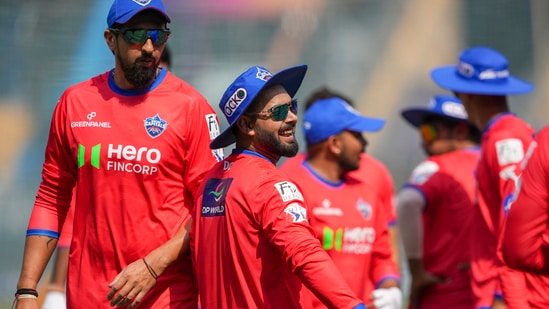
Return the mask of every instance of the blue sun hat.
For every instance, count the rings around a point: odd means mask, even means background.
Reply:
[[[443,88],[462,93],[485,95],[511,95],[524,94],[532,91],[534,87],[531,83],[522,80],[511,75],[508,69],[508,60],[499,52],[493,49],[481,46],[477,46],[463,50],[460,55],[458,64],[439,67],[431,71],[431,77],[436,84]]]
[[[145,10],[151,9],[156,11],[160,13],[165,19],[167,23],[172,22],[171,21],[161,0],[114,0],[112,4],[107,17],[107,21],[108,27],[112,27],[116,23],[120,24],[124,24],[137,14]]]
[[[275,74],[273,74],[265,68],[260,66],[255,66],[251,67],[235,79],[235,81],[227,88],[222,97],[219,104],[219,108],[226,118],[229,125],[225,130],[210,143],[210,148],[216,149],[225,147],[235,142],[235,138],[232,127],[241,115],[243,115],[250,105],[261,91],[275,85],[282,85],[290,97],[294,97],[300,86],[307,70],[307,65],[303,64],[296,66],[287,68]]]
[[[464,107],[460,100],[454,96],[446,95],[436,95],[431,98],[427,106],[410,107],[402,110],[401,113],[402,117],[409,123],[416,128],[421,126],[426,118],[431,117],[445,118],[447,119],[461,121],[468,121],[468,117]]]
[[[383,119],[367,117],[362,115],[350,105],[342,99],[338,97],[329,98],[318,100],[307,109],[303,117],[303,129],[306,141],[310,144],[315,144],[327,139],[329,137],[340,133],[346,130],[357,132],[376,132],[382,129],[386,121]]]

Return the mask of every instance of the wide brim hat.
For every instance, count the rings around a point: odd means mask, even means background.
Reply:
[[[458,64],[438,67],[431,71],[431,77],[436,84],[445,89],[460,93],[487,95],[514,95],[530,93],[535,87],[530,83],[511,75],[508,69],[508,60],[500,53],[490,48],[480,46],[478,47],[472,47],[461,52]]]
[[[431,98],[427,106],[420,106],[407,108],[401,111],[402,117],[409,123],[416,128],[421,126],[426,119],[433,118],[449,119],[450,120],[468,122],[468,117],[463,105],[459,99],[453,96],[447,95],[436,95]]]
[[[293,98],[297,92],[303,80],[307,70],[307,64],[300,65],[284,69],[275,74],[273,74],[265,68],[260,66],[251,67],[237,77],[231,85],[227,88],[222,97],[219,104],[219,108],[226,118],[229,125],[225,130],[210,143],[210,148],[216,149],[225,147],[235,142],[235,137],[233,131],[233,127],[236,122],[246,111],[250,105],[261,91],[275,85],[280,85],[284,87],[289,96]]]

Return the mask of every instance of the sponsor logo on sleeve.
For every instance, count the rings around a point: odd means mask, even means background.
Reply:
[[[283,182],[276,183],[274,186],[278,191],[283,201],[285,202],[293,200],[297,200],[302,201],[304,200],[302,195],[295,184],[292,183],[287,181],[283,181]]]
[[[150,137],[155,138],[161,135],[165,130],[168,124],[167,121],[164,120],[160,118],[159,114],[154,115],[156,116],[146,118],[144,121],[144,126],[147,133]]]
[[[220,129],[216,114],[206,114],[205,117],[206,122],[211,140],[215,139],[220,133]],[[219,162],[223,160],[224,159],[224,155],[223,148],[218,148],[220,149],[212,149],[211,151],[217,162]]]
[[[201,217],[212,217],[225,216],[226,212],[226,208],[225,204],[227,193],[232,182],[233,178],[216,179],[218,178],[212,178],[207,180],[204,190],[201,211]]]
[[[521,162],[524,157],[524,153],[523,144],[520,139],[510,138],[512,139],[506,139],[498,141],[495,144],[497,155],[499,165],[502,166],[508,164]]]
[[[307,221],[306,208],[299,204],[294,202],[286,206],[284,210],[285,213],[289,215],[294,223],[301,222],[305,222]]]

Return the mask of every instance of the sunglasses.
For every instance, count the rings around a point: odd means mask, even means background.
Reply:
[[[263,114],[267,113],[268,114],[265,119],[271,117],[272,115],[273,120],[276,121],[282,121],[286,119],[288,115],[289,110],[290,110],[295,114],[297,114],[297,108],[298,110],[297,104],[298,104],[296,99],[295,99],[290,102],[290,103],[279,105],[269,108],[269,109],[258,112],[257,114]]]
[[[436,129],[433,125],[429,124],[423,124],[418,128],[421,136],[424,141],[428,143],[432,142],[438,138],[438,134]]]
[[[153,45],[157,46],[166,43],[171,32],[169,29],[128,29],[124,30],[113,28],[109,28],[110,31],[117,34],[121,33],[125,41],[130,44],[137,45],[142,45],[150,38],[152,41]]]

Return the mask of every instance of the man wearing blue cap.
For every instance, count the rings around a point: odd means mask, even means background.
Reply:
[[[311,308],[309,293],[303,293],[304,285],[331,308],[364,308],[362,301],[356,297],[315,237],[307,216],[307,203],[298,187],[287,175],[276,168],[276,164],[282,156],[292,157],[299,151],[294,129],[297,122],[297,102],[293,99],[306,73],[306,64],[285,69],[275,74],[262,67],[254,66],[242,73],[225,91],[219,104],[220,109],[226,117],[229,125],[210,145],[213,149],[236,143],[234,151],[227,158],[213,167],[201,185],[192,221],[191,238],[191,248],[199,286],[201,306],[205,309],[246,308]]]
[[[507,95],[527,94],[533,90],[533,85],[510,74],[506,57],[492,48],[477,46],[462,50],[457,65],[438,67],[431,72],[431,77],[440,87],[453,91],[465,107],[469,118],[483,133],[481,143],[481,158],[477,167],[476,176],[478,186],[479,200],[483,199],[485,204],[479,203],[473,225],[475,238],[472,243],[473,253],[472,269],[473,281],[472,287],[476,298],[475,302],[476,308],[487,308],[501,301],[501,296],[508,308],[528,308],[531,304],[535,304],[540,296],[526,285],[539,286],[539,279],[511,269],[504,264],[498,256],[498,244],[504,225],[505,217],[515,197],[515,192],[518,188],[517,183],[521,174],[521,163],[528,148],[533,139],[533,128],[510,111],[507,101]]]
[[[361,175],[353,172],[358,170],[367,142],[362,133],[367,132],[378,132],[385,124],[385,120],[363,116],[340,97],[332,97],[315,101],[304,113],[303,129],[307,146],[307,157],[299,166],[283,164],[280,168],[296,181],[301,188],[305,199],[309,204],[308,215],[311,226],[315,229],[316,235],[355,293],[366,303],[381,309],[401,309],[402,295],[399,286],[400,276],[391,256],[386,212],[378,192],[372,190]],[[318,299],[314,298],[314,308],[326,308]]]
[[[67,281],[67,308],[105,308],[109,306],[151,308],[197,308],[198,290],[191,264],[188,233],[191,213],[198,187],[205,174],[222,155],[221,151],[211,151],[209,142],[219,134],[217,116],[203,96],[188,84],[158,65],[170,33],[167,25],[170,21],[161,0],[114,0],[108,15],[104,38],[115,59],[114,69],[68,88],[59,99],[53,115],[40,185],[28,227],[23,264],[15,298],[17,308],[37,308],[37,294],[36,287],[58,240],[59,234],[70,208],[74,206],[74,218]]]
[[[474,174],[479,155],[480,132],[473,124],[467,121],[467,115],[459,99],[448,95],[437,95],[432,98],[428,106],[409,107],[402,111],[403,118],[421,133],[423,149],[429,157],[418,165],[413,171],[408,181],[397,194],[397,208],[399,220],[399,228],[412,279],[409,308],[433,309],[437,308],[460,309],[474,309],[472,289],[470,283],[471,279],[470,266],[471,256],[470,243],[476,184]]]

